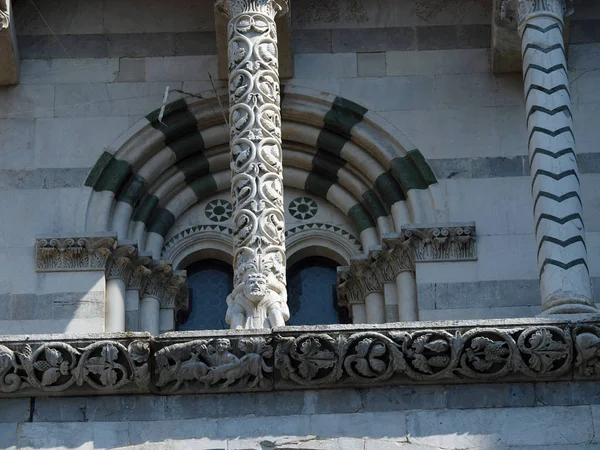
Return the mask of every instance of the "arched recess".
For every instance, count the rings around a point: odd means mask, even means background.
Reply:
[[[435,176],[421,154],[404,135],[374,113],[351,101],[325,93],[287,85],[282,88],[282,112],[284,179],[285,186],[302,190],[326,199],[349,218],[364,251],[380,244],[383,234],[400,230],[405,223],[436,222],[434,199],[431,187],[437,183]],[[87,179],[86,185],[93,189],[87,209],[86,226],[87,231],[114,231],[120,240],[136,241],[141,251],[150,252],[154,258],[160,258],[166,235],[177,219],[189,208],[217,193],[230,190],[229,149],[229,129],[224,119],[228,114],[219,106],[228,104],[227,92],[219,91],[217,96],[211,92],[192,98],[180,99],[168,105],[162,120],[158,120],[159,110],[152,112],[116,140],[100,158]]]

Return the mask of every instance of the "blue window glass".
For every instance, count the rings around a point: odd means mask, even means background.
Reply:
[[[233,272],[231,266],[217,260],[204,260],[192,264],[186,268],[190,293],[189,309],[185,311],[180,311],[177,317],[177,329],[181,331],[229,329],[229,325],[224,321],[227,309],[226,299],[233,287]]]
[[[348,309],[337,306],[336,283],[336,273],[337,263],[328,259],[319,257],[311,257],[300,261],[289,269],[287,275],[288,303],[290,311],[290,319],[287,325],[322,325],[327,324],[350,323]]]

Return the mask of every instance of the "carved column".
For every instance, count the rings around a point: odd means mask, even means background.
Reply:
[[[142,299],[140,303],[140,331],[145,331],[155,335],[160,334],[160,303],[165,294],[165,290],[168,280],[172,274],[172,268],[170,264],[164,261],[159,261],[151,268],[152,272],[147,281],[141,294]]]
[[[289,316],[285,280],[285,256],[280,99],[276,15],[288,8],[288,0],[217,0],[216,5],[229,17],[228,36],[230,106],[229,114],[234,232],[234,290],[227,298],[228,308],[226,319],[232,328],[266,328],[284,325]]]
[[[118,247],[111,255],[107,262],[106,275],[105,332],[124,332],[126,329],[126,296],[127,282],[133,266],[132,258],[136,253],[137,248],[133,245],[124,245]]]
[[[575,143],[563,33],[564,17],[571,12],[568,0],[518,0],[519,30],[522,40],[524,86],[534,209],[542,307],[544,314],[587,313],[597,312],[592,299],[585,241],[579,178],[575,150]]]

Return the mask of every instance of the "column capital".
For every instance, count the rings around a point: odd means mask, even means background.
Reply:
[[[234,17],[246,13],[262,13],[274,18],[279,14],[283,14],[287,12],[289,8],[289,0],[216,0],[215,4],[218,9],[230,17]]]
[[[106,270],[106,280],[115,279],[120,279],[127,282],[133,268],[133,260],[135,259],[137,252],[137,247],[134,245],[124,245],[117,247],[108,258]]]
[[[538,17],[551,17],[563,23],[565,18],[573,13],[574,9],[573,4],[573,0],[517,0],[517,8],[519,23],[519,29],[522,29],[525,24],[532,19]]]

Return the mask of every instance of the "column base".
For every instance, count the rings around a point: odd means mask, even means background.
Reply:
[[[554,294],[543,301],[543,310],[540,316],[572,314],[599,314],[600,312],[591,299],[567,292],[563,292]]]

